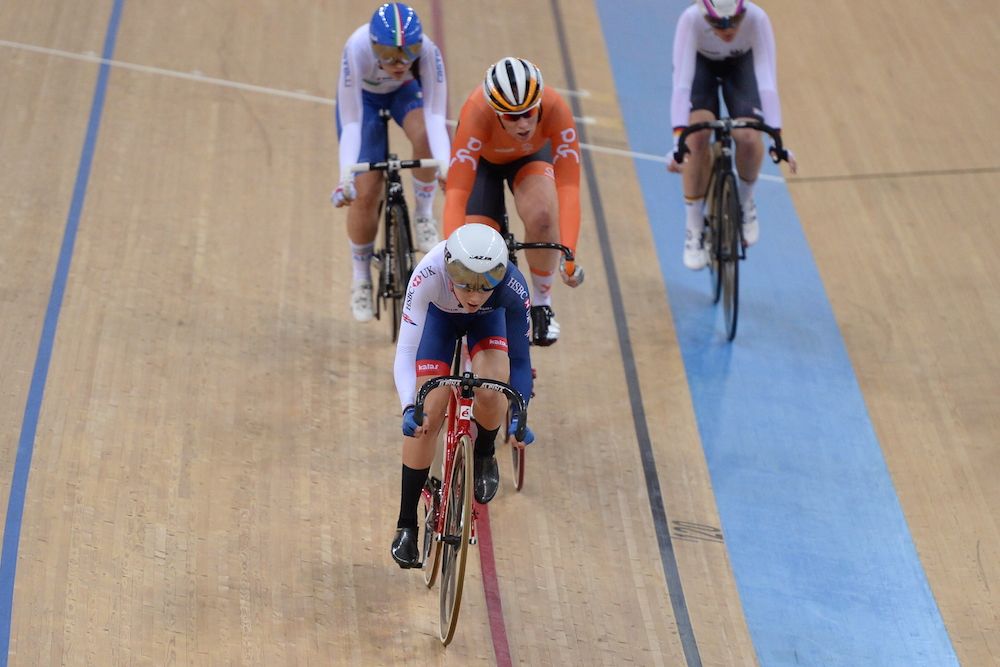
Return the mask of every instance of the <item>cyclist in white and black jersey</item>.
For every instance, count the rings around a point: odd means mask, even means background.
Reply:
[[[351,305],[355,319],[368,322],[373,316],[370,268],[378,226],[378,207],[382,196],[384,175],[380,172],[368,172],[353,176],[349,170],[351,164],[384,160],[387,146],[387,127],[379,117],[379,110],[386,109],[403,129],[412,146],[412,159],[433,158],[446,165],[450,157],[450,140],[446,125],[446,76],[440,49],[423,33],[419,16],[402,2],[388,2],[376,9],[369,24],[360,26],[348,39],[343,51],[336,103],[336,118],[339,146],[340,181],[330,198],[336,207],[349,206],[347,224],[353,271]],[[437,223],[433,217],[433,205],[438,183],[444,177],[432,168],[413,171],[415,236],[418,248],[425,252],[439,242]]]
[[[675,140],[688,125],[717,119],[720,115],[720,88],[730,117],[757,120],[780,129],[782,121],[776,74],[775,42],[770,20],[762,8],[746,0],[698,0],[683,12],[677,24],[673,52],[673,90],[671,104],[671,118]],[[708,254],[702,243],[704,222],[703,207],[710,173],[709,132],[698,132],[685,139],[691,153],[681,166],[671,159],[667,169],[673,172],[682,172],[686,214],[685,265],[694,270],[702,269],[708,262]],[[743,236],[749,246],[759,239],[759,227],[753,193],[765,150],[758,131],[744,129],[734,131],[740,202],[744,213]],[[789,152],[789,165],[794,174],[798,166]]]

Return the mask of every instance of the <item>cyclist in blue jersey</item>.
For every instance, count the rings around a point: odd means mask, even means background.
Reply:
[[[465,336],[474,375],[512,384],[527,403],[532,391],[530,351],[530,298],[526,280],[517,267],[508,262],[508,247],[500,234],[487,225],[472,223],[461,226],[424,256],[415,268],[405,297],[393,373],[402,410],[403,435],[401,501],[396,533],[390,553],[402,568],[418,567],[417,512],[421,493],[435,455],[437,436],[444,419],[450,388],[444,387],[433,390],[424,401],[425,418],[420,426],[415,423],[413,404],[419,385],[436,376],[449,375],[456,343]],[[474,446],[474,496],[481,503],[489,502],[497,492],[500,480],[493,443],[504,422],[507,407],[505,398],[494,391],[482,390],[476,393],[474,409],[477,434]],[[522,444],[530,444],[535,439],[529,428]]]

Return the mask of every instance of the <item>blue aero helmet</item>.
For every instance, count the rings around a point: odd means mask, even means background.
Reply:
[[[372,16],[370,23],[370,37],[373,51],[381,63],[390,64],[397,61],[406,64],[412,63],[420,54],[422,42],[422,27],[418,16],[412,8],[401,2],[387,2],[379,7]]]

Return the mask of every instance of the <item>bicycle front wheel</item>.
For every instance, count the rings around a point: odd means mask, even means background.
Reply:
[[[504,425],[505,441],[510,444],[511,449],[513,478],[515,489],[519,491],[522,489],[524,481],[525,461],[525,448],[516,446],[516,438],[510,432],[510,426],[512,419],[512,407],[508,407]]]
[[[433,587],[437,576],[442,548],[442,542],[435,539],[437,524],[441,482],[433,477],[429,477],[425,484],[421,497],[421,504],[424,516],[423,525],[422,556],[422,567],[425,584],[429,588]]]
[[[387,214],[390,218],[391,237],[389,244],[391,251],[391,262],[390,271],[392,275],[390,282],[390,292],[392,315],[392,341],[396,342],[398,334],[406,292],[414,265],[410,227],[408,214],[406,208],[400,204],[391,204],[388,208]]]
[[[464,584],[464,580],[472,528],[472,493],[469,486],[474,478],[471,439],[463,435],[456,448],[446,503],[441,564],[440,607],[440,640],[447,646],[453,638],[457,625]]]
[[[742,248],[740,234],[741,212],[735,176],[729,172],[722,183],[719,229],[719,267],[721,278],[726,337],[730,342],[734,339],[737,327],[739,298],[739,262]]]

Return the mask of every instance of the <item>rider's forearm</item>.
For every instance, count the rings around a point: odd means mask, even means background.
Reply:
[[[567,245],[575,254],[579,235],[581,215],[581,210],[579,198],[579,186],[557,186],[559,210],[560,243]]]

